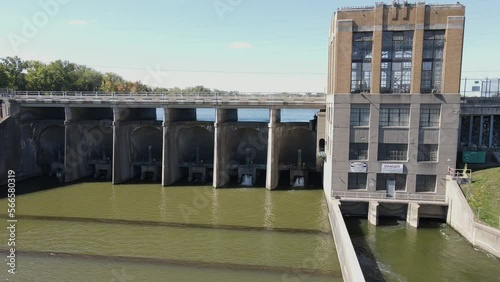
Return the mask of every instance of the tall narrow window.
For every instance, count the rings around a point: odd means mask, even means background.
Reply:
[[[442,79],[443,58],[444,50],[445,31],[441,30],[437,30],[433,31],[425,31],[424,36],[423,63],[422,68],[421,91],[423,93],[440,93],[441,89]]]
[[[353,34],[352,55],[352,64],[351,87],[351,93],[370,92],[371,84],[372,52],[372,32],[357,32]]]
[[[402,32],[384,32],[383,37],[381,71],[381,93],[409,93],[411,85],[411,77],[412,59],[413,55],[412,51],[413,45],[413,31],[406,31]]]

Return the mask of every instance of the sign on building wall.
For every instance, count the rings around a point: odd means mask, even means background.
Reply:
[[[355,173],[366,173],[367,171],[367,164],[363,162],[352,162],[351,165],[350,172]]]
[[[402,164],[382,164],[381,169],[381,173],[400,174],[404,173],[404,165]]]

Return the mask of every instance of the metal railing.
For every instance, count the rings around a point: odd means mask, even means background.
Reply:
[[[448,173],[450,177],[460,185],[466,184],[470,184],[472,181],[472,170],[470,169],[458,169],[450,167],[448,167]]]
[[[411,193],[404,193],[396,192],[393,196],[389,195],[386,191],[382,192],[378,192],[346,191],[333,191],[332,193],[333,197],[343,199],[353,199],[386,200],[414,201],[429,202],[439,202],[441,203],[446,201],[446,196],[442,195]]]
[[[33,97],[33,96],[40,97],[42,96],[47,97],[164,97],[168,96],[185,97],[260,97],[281,97],[285,98],[292,97],[318,97],[325,98],[325,93],[299,92],[211,92],[189,93],[167,92],[143,92],[133,93],[111,92],[100,92],[60,91],[16,91],[14,92],[5,90],[7,91],[0,91],[0,93],[8,95],[14,98]]]
[[[0,92],[1,96],[25,102],[130,102],[150,102],[163,103],[167,102],[174,103],[211,104],[270,104],[317,105],[325,106],[326,102],[325,93],[311,93],[307,92],[299,93],[283,93],[273,92],[269,93],[259,92],[228,92],[196,93],[179,93],[165,92],[157,93],[153,92],[135,93],[115,93],[93,92],[47,91],[18,91],[10,93],[4,92]]]

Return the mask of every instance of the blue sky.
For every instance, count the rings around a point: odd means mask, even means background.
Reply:
[[[157,1],[149,0],[138,1],[128,0],[33,0],[15,1],[1,0],[0,23],[0,57],[18,55],[25,59],[35,59],[46,61],[61,59],[87,65],[101,71],[113,71],[130,80],[140,80],[153,86],[178,87],[201,85],[212,88],[246,91],[324,91],[326,83],[327,59],[327,40],[331,17],[338,7],[372,5],[375,1],[333,0],[170,0]],[[467,6],[466,39],[464,53],[463,78],[500,77],[500,30],[498,22],[500,15],[500,0],[463,0],[463,4]],[[432,3],[455,3],[456,1],[433,0]],[[42,3],[52,3],[52,9],[44,9]],[[35,29],[27,28],[32,23]]]

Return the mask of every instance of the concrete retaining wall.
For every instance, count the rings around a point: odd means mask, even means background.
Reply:
[[[8,170],[14,170],[16,173],[18,182],[20,179],[18,175],[21,171],[21,164],[22,166],[21,157],[21,131],[20,120],[16,118],[11,116],[0,122],[0,185],[7,184]]]
[[[456,181],[452,181],[449,177],[447,181],[446,194],[447,200],[449,204],[447,220],[447,223],[456,230],[475,246],[485,250],[498,257],[500,257],[500,230],[484,225],[475,221],[474,214],[460,188]]]
[[[339,207],[340,203],[338,200],[333,200],[327,194],[327,199],[329,210],[329,218],[335,243],[338,256],[344,281],[352,281],[361,282],[365,281],[361,268],[349,235],[346,225]]]

